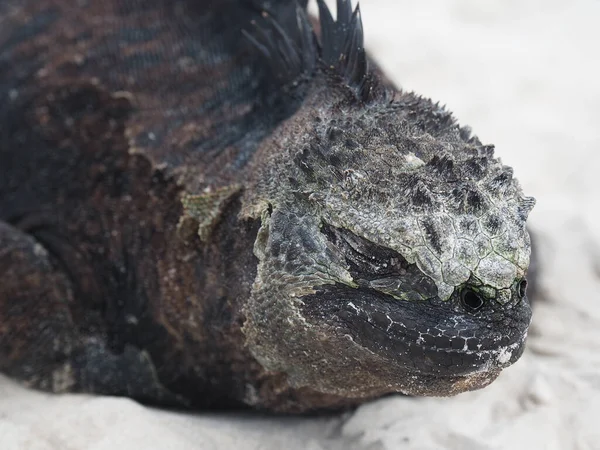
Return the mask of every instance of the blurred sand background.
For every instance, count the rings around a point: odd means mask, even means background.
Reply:
[[[541,259],[541,284],[527,351],[519,362],[504,372],[489,388],[447,399],[389,398],[366,405],[351,413],[323,418],[287,418],[205,413],[189,415],[149,409],[127,399],[68,396],[56,397],[26,390],[0,377],[0,450],[106,450],[110,449],[177,450],[210,449],[262,450],[279,449],[478,449],[600,449],[600,202],[600,8],[599,0],[362,0],[361,5],[367,47],[398,84],[448,105],[462,124],[469,124],[484,143],[494,143],[503,162],[514,167],[527,195],[536,196],[537,205],[530,217]]]

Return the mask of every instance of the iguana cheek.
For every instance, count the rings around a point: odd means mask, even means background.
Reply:
[[[271,213],[265,211],[262,215],[262,223],[254,247],[254,252],[259,261],[258,269],[251,296],[243,308],[246,319],[243,329],[248,347],[252,353],[267,370],[290,371],[290,358],[289,340],[299,342],[305,349],[310,349],[310,341],[317,338],[314,334],[319,330],[304,319],[299,308],[302,303],[302,297],[315,293],[314,286],[339,283],[349,286],[357,285],[319,232],[319,219],[296,209],[275,208]]]

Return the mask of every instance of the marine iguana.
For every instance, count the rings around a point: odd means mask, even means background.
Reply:
[[[318,1],[320,23],[308,17],[306,1],[281,0],[3,0],[0,11],[0,370],[31,387],[52,391],[126,395],[151,404],[220,408],[246,406],[272,411],[295,412],[345,408],[388,393],[444,396],[484,387],[522,354],[531,314],[525,288],[531,245],[525,225],[534,200],[524,196],[511,170],[439,104],[391,84],[365,53],[360,11],[347,0],[338,0],[336,20],[322,0]]]

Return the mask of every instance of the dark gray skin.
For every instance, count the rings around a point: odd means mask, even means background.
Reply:
[[[360,15],[340,0],[336,22],[320,2],[320,40],[316,39],[303,5],[288,0],[145,1],[10,0],[0,6],[0,370],[27,385],[55,392],[86,392],[128,396],[153,404],[208,408],[250,407],[284,413],[345,408],[390,393],[445,396],[484,387],[521,356],[531,316],[525,281],[531,244],[524,224],[534,201],[524,196],[510,169],[493,157],[493,147],[484,145],[438,104],[390,85],[364,53]]]

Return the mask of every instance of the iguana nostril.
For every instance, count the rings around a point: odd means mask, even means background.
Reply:
[[[480,296],[473,291],[469,289],[464,289],[461,294],[461,300],[464,306],[468,309],[473,311],[477,311],[483,306],[484,302],[481,296]]]
[[[518,294],[520,298],[521,298],[525,297],[527,288],[527,281],[528,280],[524,279],[519,283],[518,292]]]

